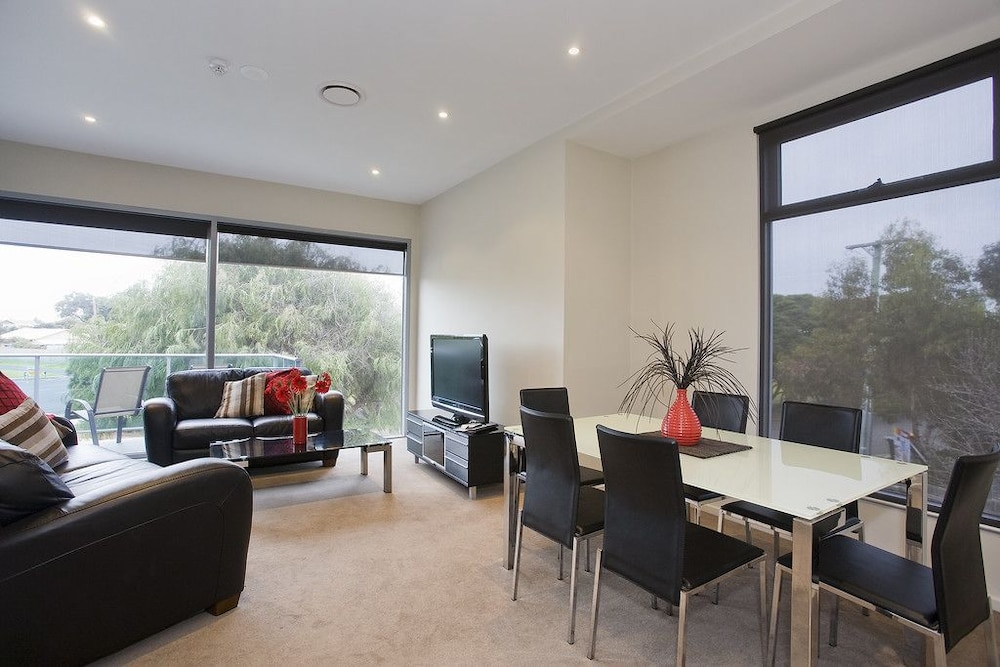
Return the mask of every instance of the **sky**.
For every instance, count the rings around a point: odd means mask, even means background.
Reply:
[[[0,321],[9,319],[18,324],[31,324],[37,318],[43,321],[58,319],[54,306],[63,297],[72,292],[81,292],[101,296],[110,296],[143,279],[151,278],[165,262],[164,260],[111,254],[87,253],[4,245],[0,242],[0,266],[5,267],[6,276],[20,277],[23,282],[17,289],[5,289],[0,304]]]

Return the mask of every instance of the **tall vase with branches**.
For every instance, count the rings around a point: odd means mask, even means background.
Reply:
[[[683,445],[696,445],[701,436],[701,425],[688,400],[687,392],[689,388],[738,394],[748,394],[734,373],[721,364],[731,361],[731,355],[741,350],[723,344],[723,332],[712,331],[709,335],[702,328],[691,328],[688,332],[689,345],[686,356],[673,344],[674,328],[672,323],[662,327],[653,322],[656,332],[644,335],[629,327],[634,336],[653,347],[644,364],[624,382],[631,382],[619,408],[620,412],[631,412],[637,405],[641,413],[647,414],[654,405],[664,404],[664,396],[674,398],[661,424],[661,433]]]

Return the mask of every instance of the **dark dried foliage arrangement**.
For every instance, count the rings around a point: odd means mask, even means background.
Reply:
[[[651,334],[643,334],[629,327],[635,337],[647,343],[653,348],[644,364],[622,384],[632,381],[619,407],[620,412],[630,412],[638,404],[645,415],[650,407],[657,404],[666,405],[662,396],[672,397],[674,389],[685,389],[689,388],[726,393],[749,395],[735,375],[722,363],[731,363],[731,355],[746,348],[732,348],[723,343],[724,332],[712,331],[710,335],[700,328],[691,328],[688,332],[689,346],[685,357],[673,343],[674,325],[669,323],[662,328],[654,322],[655,332]],[[665,385],[670,385],[665,393]]]

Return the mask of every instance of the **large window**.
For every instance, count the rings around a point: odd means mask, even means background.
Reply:
[[[345,394],[345,424],[397,436],[402,430],[403,313],[407,246],[402,242],[119,211],[0,197],[0,261],[7,270],[10,289],[0,305],[0,370],[12,378],[47,411],[62,414],[69,398],[93,401],[96,379],[102,366],[151,365],[146,397],[162,395],[167,373],[193,367],[305,366],[315,372],[330,371],[334,387]],[[134,418],[131,427],[141,429],[141,419]],[[114,419],[98,426],[112,430]]]
[[[956,456],[985,452],[1000,442],[1000,213],[1000,42],[993,43],[759,128],[765,305],[762,359],[762,427],[775,434],[782,400],[803,400],[861,407],[865,412],[863,453],[928,464],[931,504],[939,504]],[[991,523],[1000,516],[1000,483],[995,483],[985,512]]]

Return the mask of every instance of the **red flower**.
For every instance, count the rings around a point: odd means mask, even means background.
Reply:
[[[270,394],[279,402],[288,404],[291,414],[305,414],[312,405],[305,405],[303,400],[309,388],[308,380],[298,368],[293,368],[286,374],[276,378],[266,387],[265,392]],[[324,372],[317,379],[314,386],[316,393],[326,393],[331,387],[331,378],[328,372]]]

